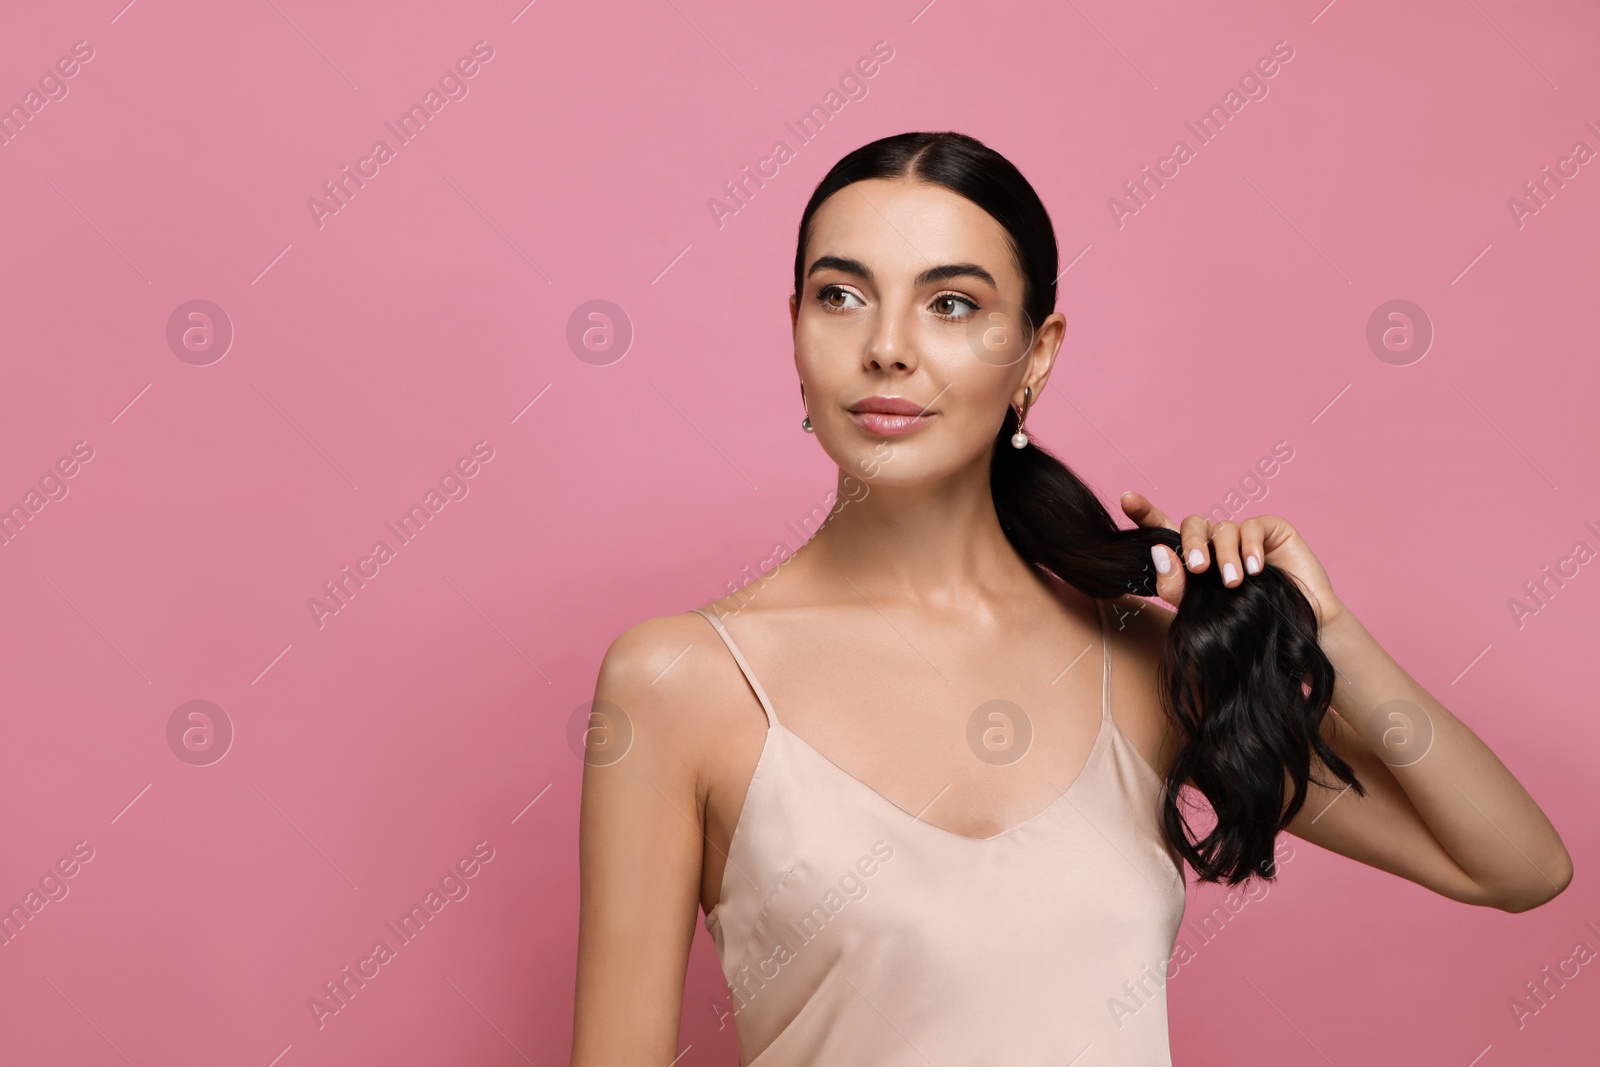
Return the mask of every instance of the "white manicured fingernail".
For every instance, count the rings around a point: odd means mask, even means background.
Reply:
[[[1222,572],[1225,583],[1231,583],[1237,580],[1238,576],[1237,568],[1230,562],[1223,564]]]
[[[1188,563],[1191,568],[1197,568],[1203,565],[1205,558],[1204,553],[1197,548],[1190,551],[1188,558]]]
[[[1169,574],[1171,567],[1166,549],[1160,545],[1152,545],[1151,550],[1154,564],[1158,572],[1163,575]]]
[[[1247,572],[1251,574],[1255,574],[1259,572],[1262,567],[1258,558],[1255,554],[1251,554],[1246,557],[1245,564]]]

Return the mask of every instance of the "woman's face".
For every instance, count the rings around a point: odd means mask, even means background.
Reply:
[[[1009,404],[1021,408],[1026,384],[1037,406],[1064,329],[1064,317],[1055,312],[1031,332],[1022,313],[1023,281],[1003,227],[974,203],[941,187],[914,181],[873,179],[851,184],[828,198],[812,217],[800,292],[791,298],[796,361],[812,425],[827,454],[845,471],[880,485],[916,485],[949,476],[987,457]],[[900,406],[910,412],[872,411]]]

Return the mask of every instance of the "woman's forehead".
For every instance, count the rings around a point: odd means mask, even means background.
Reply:
[[[880,280],[910,278],[939,263],[977,263],[993,274],[1002,288],[1019,281],[1008,238],[1000,224],[975,203],[941,186],[900,180],[870,179],[848,185],[827,199],[813,216],[808,235],[806,269],[822,255],[835,256],[861,263]]]

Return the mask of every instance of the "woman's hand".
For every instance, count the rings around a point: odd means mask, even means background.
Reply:
[[[1200,514],[1190,514],[1178,526],[1141,494],[1129,490],[1120,497],[1121,508],[1138,526],[1166,528],[1180,532],[1184,565],[1179,565],[1165,545],[1152,546],[1152,558],[1158,573],[1156,587],[1159,597],[1176,608],[1183,596],[1188,572],[1200,573],[1214,565],[1220,567],[1225,587],[1235,588],[1269,562],[1293,576],[1317,613],[1320,628],[1325,629],[1344,612],[1324,569],[1302,537],[1285,519],[1274,515],[1260,515],[1237,521],[1212,522]]]

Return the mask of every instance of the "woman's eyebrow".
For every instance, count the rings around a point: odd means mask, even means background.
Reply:
[[[916,277],[915,283],[918,287],[934,282],[956,277],[974,277],[984,282],[991,288],[998,289],[998,285],[991,273],[981,266],[973,263],[959,263],[936,266],[924,271]]]
[[[969,263],[957,263],[932,267],[917,275],[913,283],[918,287],[956,277],[972,277],[980,280],[998,290],[998,285],[992,274],[980,265]],[[851,258],[825,254],[813,262],[807,273],[808,277],[820,271],[832,269],[858,276],[869,283],[875,281],[873,273],[865,264]]]

